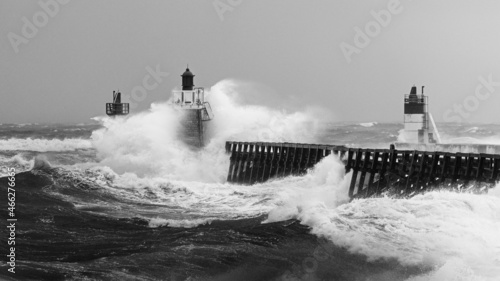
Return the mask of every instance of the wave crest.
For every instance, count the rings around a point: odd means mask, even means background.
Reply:
[[[0,151],[23,151],[46,152],[53,151],[57,152],[68,151],[74,151],[80,149],[92,149],[92,144],[90,140],[82,139],[77,138],[77,139],[70,138],[59,140],[61,139],[42,139],[38,138],[36,139],[28,138],[24,139],[16,138],[12,138],[5,140],[0,140]]]

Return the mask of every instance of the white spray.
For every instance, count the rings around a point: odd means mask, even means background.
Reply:
[[[158,176],[168,179],[190,181],[213,182],[224,182],[228,166],[228,158],[224,151],[224,142],[231,139],[254,141],[279,141],[300,142],[313,141],[315,133],[320,123],[319,119],[309,112],[299,112],[289,113],[268,108],[264,106],[238,104],[237,82],[226,80],[216,84],[207,92],[206,97],[211,104],[215,117],[209,124],[207,134],[208,144],[204,149],[198,152],[191,151],[177,136],[178,127],[182,125],[178,112],[167,103],[153,104],[149,111],[136,114],[126,118],[95,118],[104,124],[103,129],[94,132],[92,138],[102,165],[108,166],[120,174],[127,172],[134,173],[140,176]],[[316,115],[322,114],[316,111]]]

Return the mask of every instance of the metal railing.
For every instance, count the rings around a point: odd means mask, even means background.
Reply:
[[[110,116],[117,115],[125,115],[129,114],[129,103],[106,103],[106,114]]]
[[[409,95],[405,95],[404,98],[404,102],[407,103],[422,103],[427,104],[428,97],[424,95],[419,95],[413,96]]]
[[[199,87],[201,88],[195,88],[192,90],[177,90],[172,92],[173,96],[173,104],[180,107],[197,108],[202,108],[204,104],[204,88]]]

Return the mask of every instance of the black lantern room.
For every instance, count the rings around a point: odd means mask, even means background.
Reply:
[[[194,88],[194,76],[192,72],[191,72],[188,67],[185,72],[181,75],[182,77],[182,90],[187,91],[192,91]]]

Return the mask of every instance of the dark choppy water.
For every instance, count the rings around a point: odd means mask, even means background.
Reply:
[[[223,144],[226,139],[292,141],[341,144],[356,147],[386,147],[397,139],[401,124],[380,124],[318,123],[305,114],[290,114],[259,108],[248,108],[238,117],[239,108],[216,112],[219,121],[214,120],[209,135],[211,141],[203,151],[194,152],[184,147],[175,136],[175,115],[164,105],[154,105],[150,111],[123,119],[99,119],[99,124],[55,125],[34,124],[18,125],[0,124],[0,166],[16,168],[16,212],[18,220],[16,230],[16,274],[7,273],[7,264],[2,263],[0,277],[10,280],[277,280],[500,280],[500,193],[496,187],[487,195],[480,195],[433,192],[403,200],[382,198],[347,201],[347,188],[350,175],[344,175],[342,163],[332,157],[326,158],[304,177],[292,177],[253,186],[238,186],[225,183],[228,161]],[[450,140],[496,142],[500,139],[500,125],[441,125],[442,136]],[[7,177],[0,178],[2,218],[7,218]],[[2,228],[1,255],[7,253],[7,232]],[[232,120],[223,115],[238,115]]]

